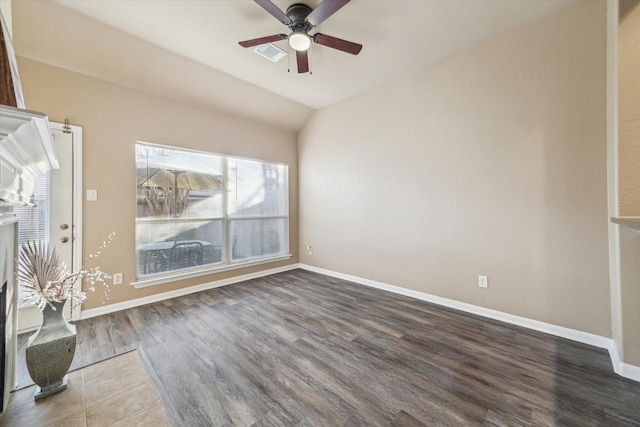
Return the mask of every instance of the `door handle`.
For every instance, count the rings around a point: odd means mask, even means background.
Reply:
[[[69,240],[69,238],[67,237],[63,237],[59,239],[61,243],[67,243]]]
[[[60,227],[61,230],[67,230],[69,228],[68,224],[61,224]]]

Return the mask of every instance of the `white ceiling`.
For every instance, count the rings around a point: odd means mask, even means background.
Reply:
[[[238,41],[287,32],[287,28],[252,1],[246,0],[94,0],[90,1],[64,0],[28,2],[13,0],[15,46],[19,55],[67,68],[141,90],[163,94],[170,98],[199,105],[209,104],[217,108],[243,111],[249,115],[291,129],[298,129],[314,111],[450,56],[507,30],[533,20],[570,4],[575,0],[354,0],[313,30],[365,45],[362,52],[355,56],[314,44],[309,52],[312,74],[297,74],[294,55],[273,63],[238,45]],[[272,0],[283,11],[295,0]],[[316,7],[321,0],[306,0],[309,6]],[[282,41],[275,44],[287,51],[287,41]],[[215,87],[209,94],[207,87]],[[291,72],[286,72],[290,61]]]

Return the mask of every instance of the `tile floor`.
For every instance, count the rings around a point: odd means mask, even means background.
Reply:
[[[168,426],[172,425],[166,413],[137,352],[133,351],[70,373],[68,389],[34,402],[35,385],[12,393],[6,412],[0,418],[0,426],[24,426],[28,425],[49,426]]]

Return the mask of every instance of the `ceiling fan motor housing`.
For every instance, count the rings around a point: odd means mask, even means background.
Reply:
[[[286,14],[292,22],[287,26],[293,31],[300,31],[307,32],[311,30],[314,26],[309,23],[306,19],[313,9],[305,4],[299,3],[295,3],[288,7],[286,11]]]

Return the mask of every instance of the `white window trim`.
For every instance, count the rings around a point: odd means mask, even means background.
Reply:
[[[248,267],[290,259],[294,255],[287,253],[264,257],[244,259],[237,261],[231,261],[231,231],[230,222],[235,221],[263,219],[285,219],[287,228],[286,253],[290,248],[289,215],[243,216],[237,216],[224,213],[221,217],[199,218],[194,218],[193,221],[212,220],[221,220],[223,224],[223,243],[227,250],[223,252],[221,263],[166,272],[138,278],[136,268],[136,280],[130,284],[135,288],[142,288],[190,278]],[[231,159],[248,160],[282,165],[286,166],[287,177],[285,194],[287,195],[285,209],[289,213],[289,167],[288,163],[221,154],[179,147],[156,144],[138,140],[136,144],[146,145],[164,148],[218,156],[222,158],[223,170],[227,171],[227,162]],[[140,218],[136,216],[136,224],[146,222],[160,222],[171,221],[166,219],[150,219]],[[223,176],[223,189],[228,187],[228,176],[225,172]],[[227,207],[227,192],[223,191],[223,206]],[[136,266],[138,261],[136,257]]]

